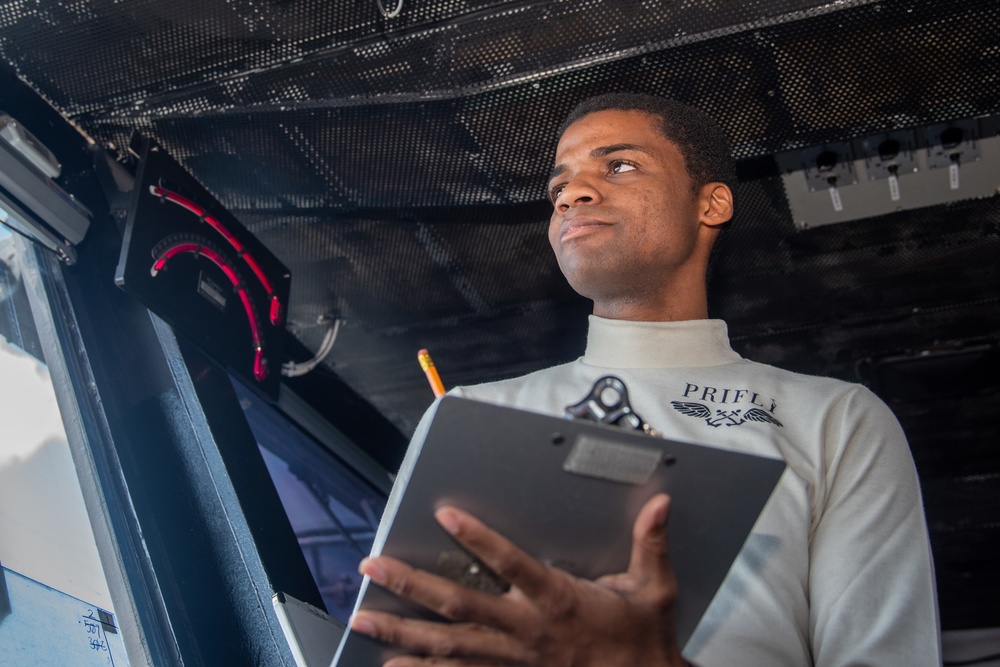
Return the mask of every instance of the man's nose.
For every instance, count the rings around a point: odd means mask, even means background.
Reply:
[[[598,188],[592,183],[590,179],[581,175],[570,179],[564,186],[556,201],[556,207],[560,212],[564,212],[577,205],[584,205],[598,203],[601,199],[601,194]]]

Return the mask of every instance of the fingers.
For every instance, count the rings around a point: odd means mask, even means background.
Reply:
[[[633,526],[633,543],[628,572],[640,586],[675,586],[673,572],[668,560],[669,552],[667,533],[667,521],[670,505],[670,497],[664,494],[658,494],[649,500],[639,512]]]
[[[521,590],[528,598],[535,598],[551,590],[552,581],[550,568],[526,553],[511,542],[470,515],[460,510],[450,507],[444,507],[435,512],[435,517],[443,528],[473,553],[485,564],[507,582]]]
[[[508,629],[516,619],[516,613],[511,613],[509,601],[504,597],[473,590],[433,574],[412,567],[400,561],[387,557],[362,560],[359,569],[361,573],[369,576],[375,583],[400,596],[411,600],[452,621],[472,621]]]
[[[441,525],[496,573],[527,596],[548,607],[558,608],[564,602],[558,577],[554,577],[552,570],[470,515],[455,508],[447,507],[438,510],[435,515]],[[626,573],[602,578],[601,583],[607,588],[626,594],[648,588],[649,597],[675,596],[676,582],[670,563],[666,524],[671,500],[666,494],[658,494],[649,500],[640,511],[633,525],[633,543],[629,567]]]
[[[503,667],[513,665],[509,662],[485,661],[476,659],[472,660],[456,659],[452,658],[430,657],[402,656],[390,660],[383,665],[383,667]]]
[[[352,630],[404,648],[409,651],[439,658],[450,658],[460,655],[465,662],[461,662],[456,659],[419,661],[416,657],[414,664],[444,664],[448,665],[521,663],[527,662],[529,657],[527,649],[510,635],[502,631],[475,624],[443,624],[404,618],[378,612],[360,611],[351,621]]]
[[[497,595],[475,591],[385,556],[364,561],[360,570],[382,587],[457,622],[444,624],[404,618],[374,611],[359,611],[351,625],[354,630],[400,647],[411,656],[393,658],[386,667],[491,667],[497,665],[529,665],[574,664],[581,654],[607,658],[607,650],[588,647],[591,640],[631,652],[622,664],[650,664],[650,656],[660,658],[668,648],[680,658],[673,641],[675,616],[672,610],[678,588],[669,562],[666,526],[670,498],[662,494],[646,502],[633,523],[632,553],[628,570],[593,582],[577,579],[560,570],[546,566],[467,513],[449,507],[439,509],[435,515],[442,527],[493,571],[512,585],[510,592]],[[643,641],[635,647],[621,637],[635,637]]]
[[[674,580],[668,557],[669,553],[666,528],[666,520],[669,513],[669,495],[659,494],[648,501],[639,512],[633,525],[633,543],[628,571],[602,576],[594,582],[601,586],[627,596],[631,596],[641,591],[654,588],[656,595],[664,595],[663,585],[674,586]]]
[[[624,596],[630,596],[636,593],[639,588],[639,584],[634,576],[626,572],[603,576],[595,580],[596,584]]]

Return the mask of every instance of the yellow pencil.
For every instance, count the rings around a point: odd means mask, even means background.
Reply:
[[[434,363],[426,349],[422,349],[418,351],[418,360],[436,397],[443,396],[446,392]]]

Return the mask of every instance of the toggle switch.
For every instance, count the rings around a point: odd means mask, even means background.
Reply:
[[[948,169],[950,190],[960,189],[960,165],[981,159],[978,141],[978,124],[975,118],[932,125],[926,129],[926,138],[928,146],[928,166],[932,169]]]
[[[829,191],[832,205],[835,212],[840,212],[844,209],[839,190],[842,186],[854,185],[857,181],[853,166],[853,154],[849,143],[839,142],[803,150],[801,156],[804,171],[810,191],[814,192],[825,190]]]
[[[865,159],[865,167],[870,181],[887,179],[890,200],[896,202],[902,200],[899,177],[919,171],[915,155],[916,141],[912,131],[902,130],[865,138],[861,143]]]

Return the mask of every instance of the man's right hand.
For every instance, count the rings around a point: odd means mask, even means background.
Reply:
[[[508,592],[499,596],[472,590],[385,556],[364,561],[360,569],[378,584],[453,621],[447,624],[406,619],[386,614],[362,611],[352,621],[352,629],[411,650],[414,655],[397,657],[386,663],[386,667],[470,667],[520,664],[525,667],[672,667],[685,665],[676,642],[675,602],[678,587],[669,561],[666,525],[670,498],[662,494],[648,501],[634,521],[632,553],[628,571],[591,581],[577,578],[540,562],[468,514],[454,508],[442,508],[435,514],[438,521],[451,535],[512,586]]]

